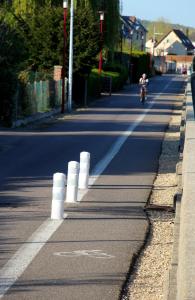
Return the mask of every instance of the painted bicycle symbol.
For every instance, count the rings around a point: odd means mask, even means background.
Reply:
[[[75,250],[77,251],[65,252],[56,252],[52,255],[59,256],[68,257],[75,258],[73,257],[87,256],[92,258],[105,259],[111,259],[115,257],[115,256],[105,253],[100,250]]]

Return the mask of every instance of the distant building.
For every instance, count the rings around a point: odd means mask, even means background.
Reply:
[[[146,50],[152,54],[154,66],[157,70],[164,72],[169,72],[186,73],[191,66],[195,47],[194,46],[191,41],[182,31],[177,29],[173,29],[158,42],[151,40],[147,41],[146,46]]]
[[[138,50],[145,51],[146,36],[147,32],[146,28],[142,25],[141,21],[134,16],[121,16],[122,29],[121,30],[122,38],[131,43],[131,48],[133,44]]]
[[[192,43],[194,47],[194,56],[195,54],[195,41],[192,41]]]
[[[154,48],[157,42],[157,40],[156,40],[152,38],[148,40],[145,45],[146,52],[151,53],[149,54],[154,54]]]
[[[173,55],[193,55],[194,53],[194,47],[191,41],[182,31],[177,29],[174,29],[171,31],[156,44],[154,48],[154,55],[160,56]]]

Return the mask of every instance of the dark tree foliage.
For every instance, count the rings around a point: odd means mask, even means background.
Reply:
[[[25,51],[23,51],[23,42],[18,34],[15,29],[11,28],[4,18],[4,14],[0,10],[0,118],[3,123],[7,124],[10,122],[12,111],[12,98],[14,94],[17,82],[17,73],[19,64],[21,63],[25,56]]]
[[[63,37],[62,26],[62,9],[53,7],[45,6],[35,10],[35,12],[33,15],[27,14],[25,16],[21,15],[15,15],[15,19],[17,23],[17,28],[21,35],[24,40],[24,43],[28,53],[28,57],[26,62],[27,66],[32,68],[34,70],[39,70],[52,68],[55,64],[59,64],[61,53]]]
[[[87,75],[90,73],[91,69],[96,63],[96,57],[99,52],[100,48],[99,24],[95,18],[93,13],[90,7],[86,7],[83,11],[82,7],[78,7],[75,13],[74,26],[74,72],[83,75]]]
[[[28,52],[27,66],[32,68],[34,70],[45,70],[53,68],[54,65],[58,64],[62,64],[63,50],[63,12],[62,7],[48,6],[38,8],[33,15],[26,14],[25,17],[21,15],[14,15],[17,22],[17,27],[24,41],[25,46]],[[88,74],[96,61],[96,57],[99,51],[99,29],[98,24],[91,9],[88,6],[84,11],[80,7],[75,11],[74,22],[74,72],[85,75]],[[67,20],[67,45],[66,50],[68,53],[69,45],[69,15]],[[65,65],[68,66],[68,60]]]
[[[120,7],[119,0],[87,0],[87,1],[92,8],[94,13],[98,18],[99,16],[98,11],[104,11],[105,13],[104,28],[104,46],[109,50],[112,52],[115,50],[118,45],[120,37],[120,23],[119,19],[120,13]]]

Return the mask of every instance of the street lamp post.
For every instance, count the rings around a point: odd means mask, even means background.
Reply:
[[[132,54],[133,40],[132,42],[133,38],[133,34],[134,32],[132,29],[130,32],[130,49],[129,64],[129,83],[131,83],[132,71],[132,67],[131,62]]]
[[[123,36],[124,28],[124,24],[122,24],[121,31],[121,43],[120,56],[120,61],[122,65],[122,60],[123,46]]]
[[[72,110],[72,94],[73,76],[73,36],[74,18],[74,4],[73,0],[71,0],[70,15],[70,40],[69,57],[69,69],[68,86],[68,112],[71,112]]]
[[[141,51],[144,51],[144,35],[142,31],[141,36]]]
[[[99,62],[99,70],[98,68],[99,74],[101,74],[103,62],[103,53],[102,55],[103,49],[103,27],[104,15],[104,11],[99,11],[100,17],[100,25],[101,45],[100,53]]]
[[[155,47],[157,40],[156,39],[156,35],[163,35],[163,33],[157,32],[156,33],[155,27],[154,25],[153,30],[153,37],[152,42],[153,40],[152,53],[151,68],[152,68],[155,63]]]
[[[65,81],[66,69],[65,71],[66,65],[66,37],[67,39],[66,28],[67,13],[68,5],[68,0],[63,0],[64,17],[64,31],[63,29],[64,37],[63,54],[63,60],[62,77],[62,96],[61,109],[61,113],[64,113],[65,97]]]

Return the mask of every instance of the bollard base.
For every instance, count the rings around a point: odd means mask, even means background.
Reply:
[[[64,219],[64,202],[60,201],[52,201],[51,219],[54,220],[60,220]]]

